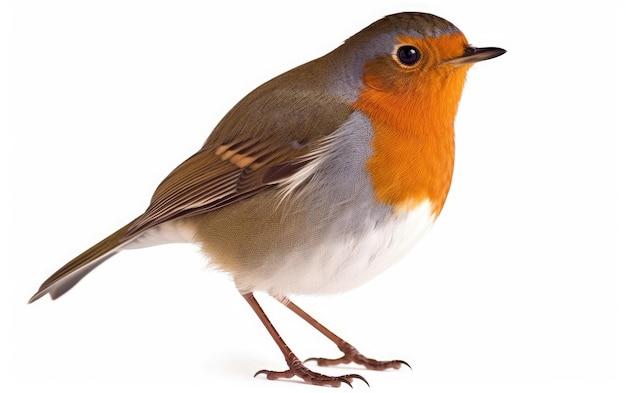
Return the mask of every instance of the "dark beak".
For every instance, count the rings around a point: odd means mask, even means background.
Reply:
[[[492,47],[480,48],[476,48],[471,46],[467,46],[463,55],[457,58],[452,59],[445,62],[442,64],[447,64],[455,66],[458,66],[470,64],[494,58],[500,56],[506,52],[506,50],[500,48]]]

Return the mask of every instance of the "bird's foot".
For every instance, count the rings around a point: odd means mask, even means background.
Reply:
[[[343,383],[344,383],[351,387],[353,380],[358,379],[364,381],[369,387],[369,383],[361,376],[357,374],[351,374],[340,376],[329,376],[315,372],[306,367],[295,355],[291,355],[287,362],[290,369],[281,372],[277,371],[263,370],[256,372],[255,377],[260,374],[265,374],[268,380],[274,380],[284,378],[288,378],[297,377],[301,378],[304,382],[315,385],[338,387]]]
[[[337,359],[317,358],[310,358],[304,361],[306,362],[311,361],[316,361],[318,366],[332,366],[340,364],[344,364],[355,363],[363,366],[368,369],[373,370],[399,369],[402,365],[406,365],[407,367],[411,368],[409,364],[402,360],[380,361],[366,357],[359,352],[356,348],[345,342],[338,346],[339,348],[345,355]]]

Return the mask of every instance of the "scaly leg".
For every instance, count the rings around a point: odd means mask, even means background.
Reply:
[[[241,294],[255,312],[278,346],[283,354],[287,363],[289,369],[281,372],[266,370],[260,370],[254,375],[265,374],[269,380],[274,380],[280,378],[290,378],[295,376],[299,377],[307,383],[315,385],[327,385],[335,387],[339,387],[343,382],[351,386],[351,382],[355,379],[360,379],[369,385],[365,379],[358,374],[352,374],[334,377],[321,374],[313,371],[306,367],[296,356],[286,344],[272,324],[254,297],[252,293]]]
[[[375,370],[383,370],[391,368],[398,369],[403,365],[410,366],[407,362],[401,360],[381,361],[365,357],[353,346],[342,339],[325,327],[303,310],[286,298],[274,297],[280,302],[311,325],[338,346],[339,350],[345,355],[337,359],[315,358],[310,358],[304,361],[317,361],[318,366],[330,366],[340,364],[348,364],[352,362],[363,366],[368,369]]]

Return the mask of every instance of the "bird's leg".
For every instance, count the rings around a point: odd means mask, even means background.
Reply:
[[[255,312],[274,340],[280,349],[284,356],[288,366],[288,370],[280,372],[267,370],[260,370],[254,375],[264,374],[271,380],[282,378],[290,378],[295,376],[299,377],[307,383],[315,385],[326,385],[335,387],[339,387],[343,382],[351,386],[351,382],[355,379],[360,379],[369,385],[364,378],[356,374],[352,374],[334,377],[321,374],[313,371],[306,367],[296,356],[286,344],[272,324],[254,297],[252,293],[241,294]]]
[[[402,360],[380,361],[366,357],[359,352],[354,346],[345,341],[321,324],[311,316],[287,298],[274,297],[289,309],[299,316],[337,345],[340,351],[344,352],[344,356],[336,359],[318,358],[309,358],[304,361],[316,361],[318,366],[330,366],[340,364],[348,364],[352,362],[363,366],[368,369],[375,370],[383,370],[391,368],[398,369],[403,365],[410,367],[408,363]]]

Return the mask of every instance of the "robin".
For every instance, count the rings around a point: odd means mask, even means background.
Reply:
[[[337,386],[363,378],[356,374],[329,376],[309,370],[290,350],[254,298],[255,290],[269,293],[335,343],[345,355],[338,359],[313,358],[322,366],[353,362],[369,369],[401,368],[402,360],[380,361],[366,357],[289,300],[291,294],[321,294],[342,292],[361,285],[401,258],[422,236],[439,216],[450,188],[454,159],[454,122],[467,71],[473,63],[503,55],[503,48],[473,48],[455,25],[435,15],[409,12],[390,15],[373,23],[328,54],[278,76],[251,92],[226,114],[198,152],[178,166],[159,184],[146,211],[135,219],[66,264],[45,281],[29,303],[49,294],[55,300],[100,264],[120,251],[182,241],[199,245],[214,266],[231,274],[240,293],[259,317],[282,352],[288,365],[287,371],[258,371],[269,379],[298,377],[310,384]]]

